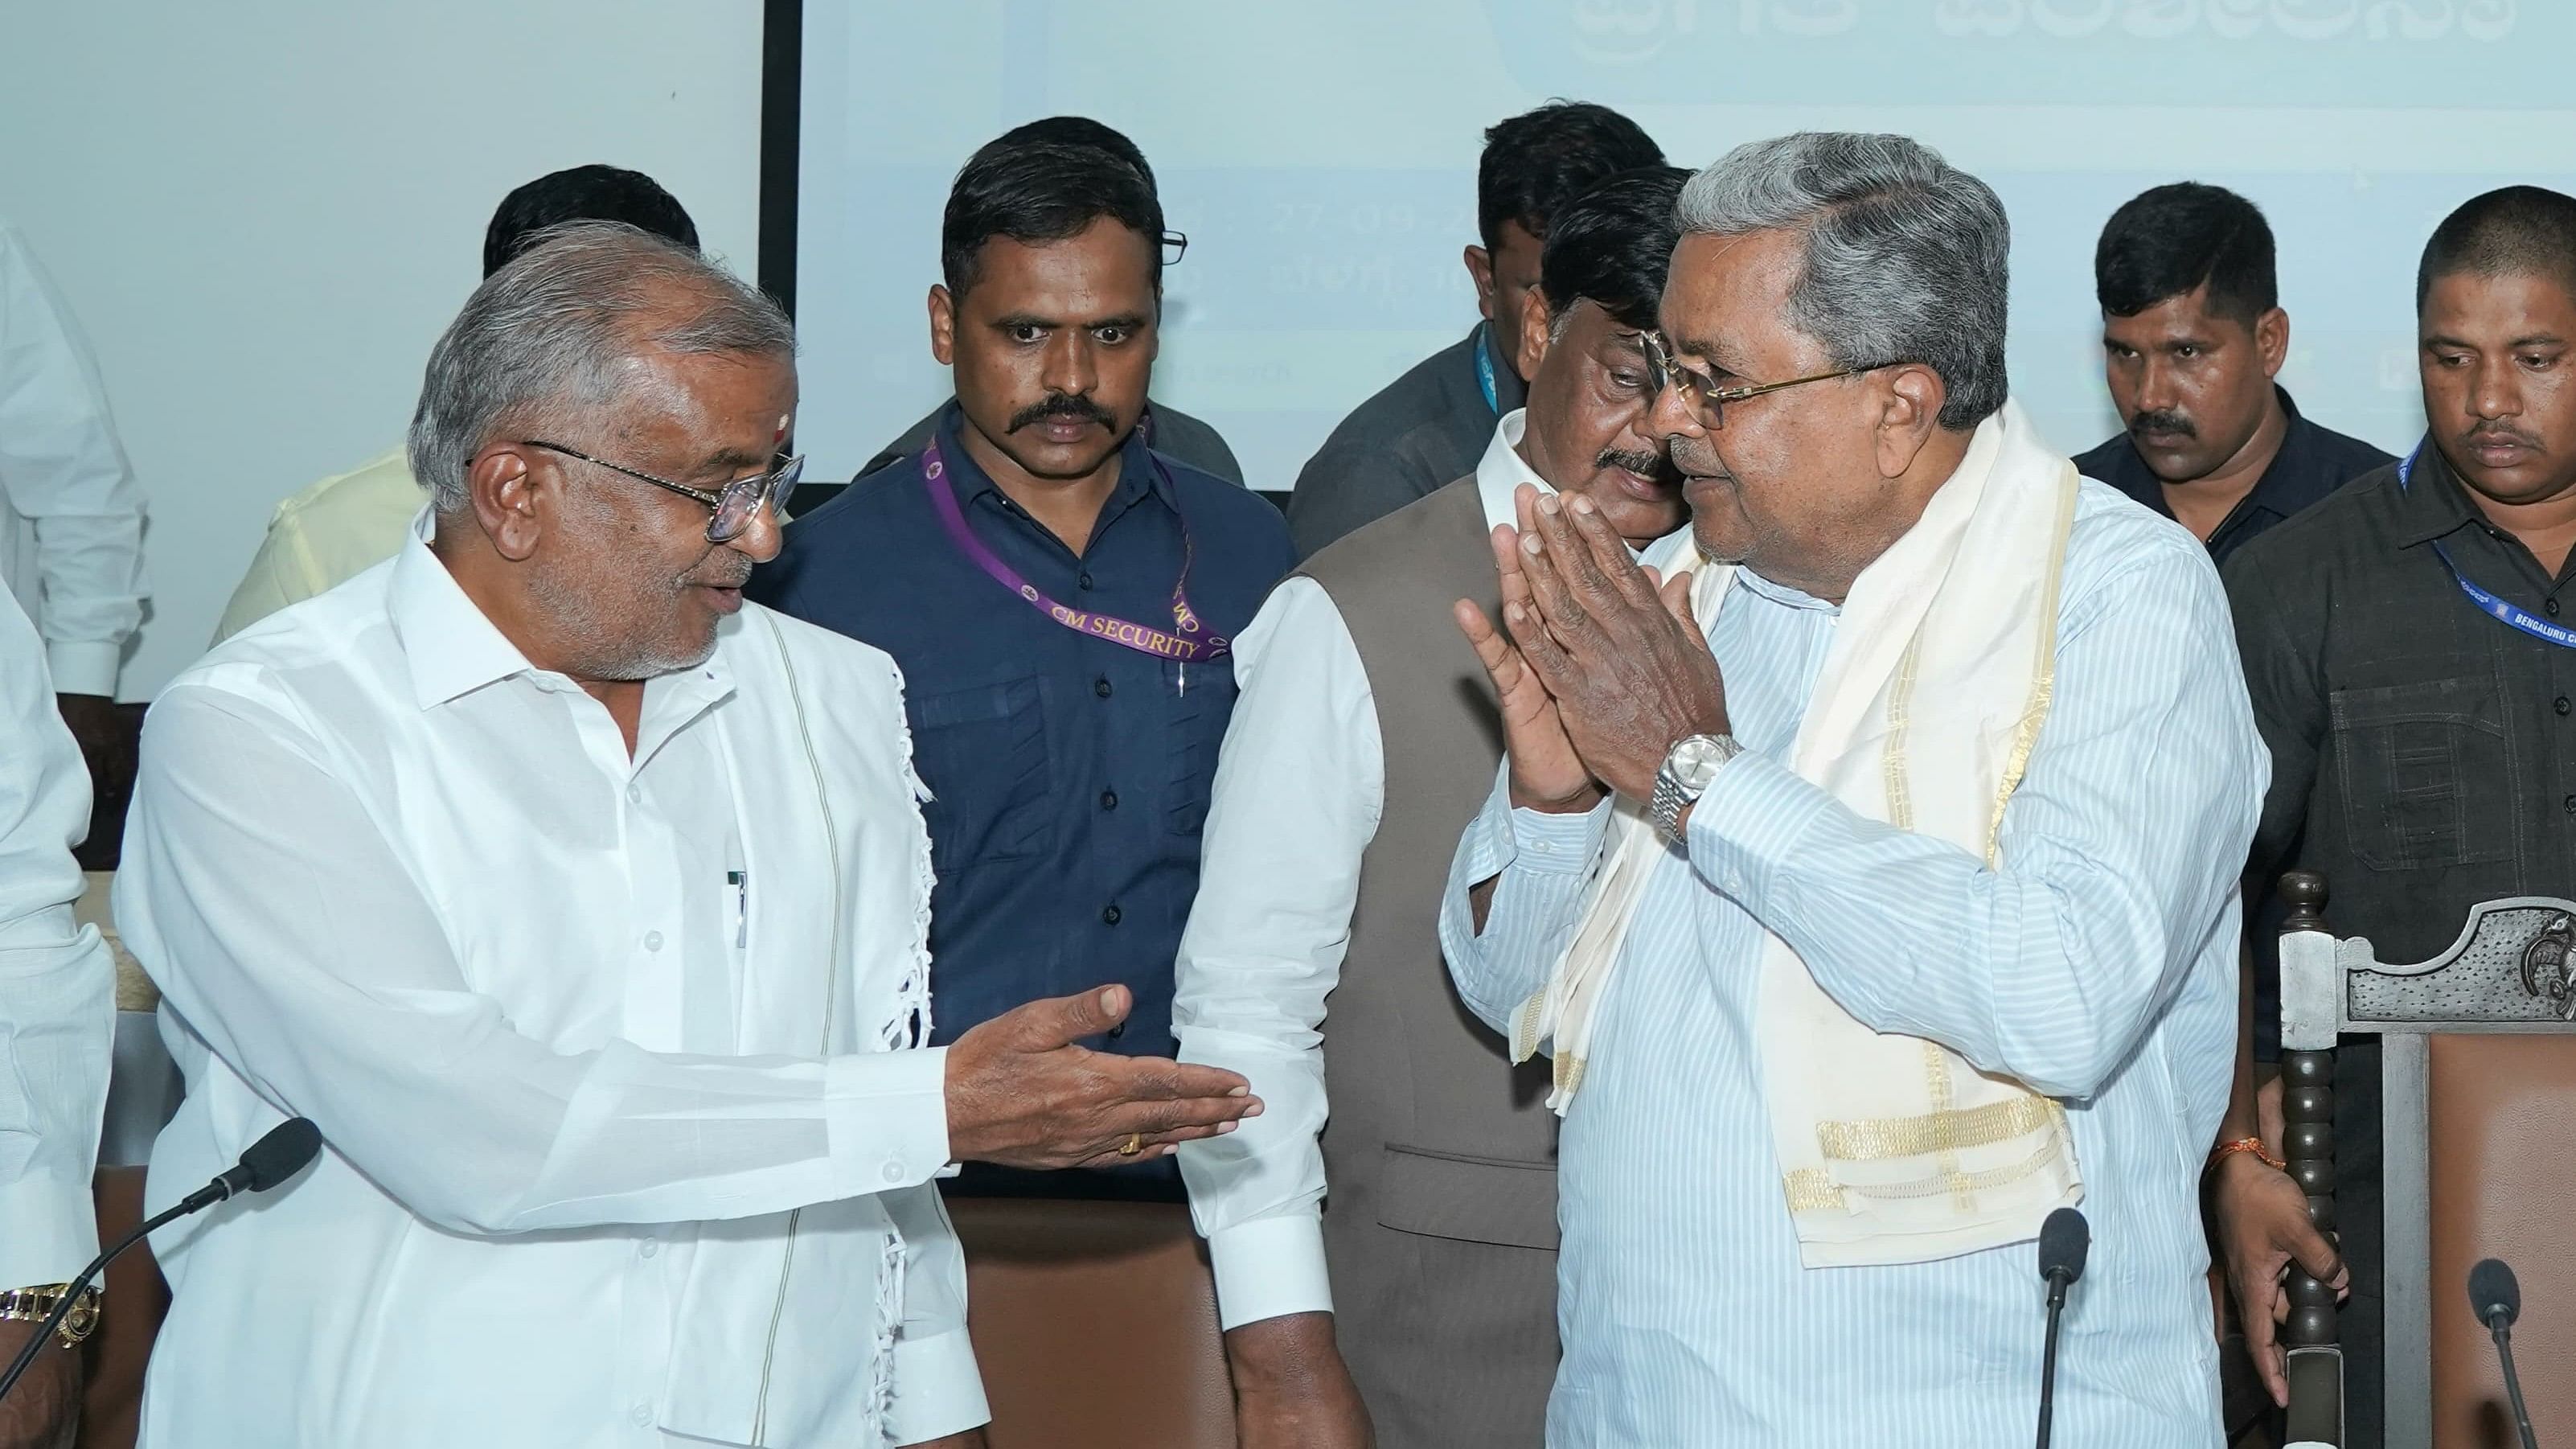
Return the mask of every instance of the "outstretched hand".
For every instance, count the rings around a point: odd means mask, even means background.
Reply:
[[[1221,1069],[1091,1051],[1072,1043],[1106,1032],[1124,1018],[1133,1003],[1126,987],[1112,986],[1078,996],[1037,1000],[969,1029],[948,1050],[945,1081],[951,1156],[1032,1169],[1114,1166],[1170,1154],[1178,1143],[1233,1131],[1238,1120],[1263,1111],[1244,1078]]]

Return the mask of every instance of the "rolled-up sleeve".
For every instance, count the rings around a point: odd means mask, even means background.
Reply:
[[[10,508],[33,524],[36,539],[39,617],[55,691],[89,695],[113,695],[123,643],[140,625],[145,590],[142,557],[143,493],[120,446],[97,371],[63,301],[16,230],[0,223],[0,487]]]
[[[2176,558],[2179,538],[2117,570],[2064,608],[2053,709],[2001,825],[1999,870],[1956,845],[1865,818],[1772,760],[1747,753],[1725,765],[1692,813],[1687,831],[1694,869],[1797,951],[1821,987],[1864,1025],[1943,1042],[1983,1070],[2012,1076],[2051,1096],[2088,1097],[2122,1066],[2206,948],[2214,922],[2235,923],[2231,902],[2269,772],[2250,712],[2225,599],[2205,558]]]
[[[498,1234],[610,1224],[733,1219],[924,1183],[948,1161],[943,1049],[817,1058],[721,1058],[652,1052],[620,1039],[592,1051],[560,1052],[516,1030],[499,1001],[470,986],[433,908],[354,794],[321,764],[298,722],[222,691],[186,684],[167,692],[150,714],[115,906],[128,944],[164,991],[165,1006],[274,1106],[314,1119],[330,1148],[419,1215],[459,1233]]]
[[[95,1253],[97,1244],[91,1182],[105,1101],[113,1030],[113,966],[96,928],[76,925],[70,905],[83,885],[71,851],[89,816],[89,779],[57,710],[37,635],[9,595],[0,591],[0,1288],[67,1281]]]

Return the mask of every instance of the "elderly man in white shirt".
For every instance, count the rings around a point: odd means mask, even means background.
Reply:
[[[22,232],[0,219],[0,580],[39,629],[58,702],[102,791],[112,800],[132,774],[130,736],[118,723],[114,704],[123,646],[141,622],[145,588],[142,558],[144,498],[118,440],[98,373],[66,302],[41,268]]]
[[[90,1184],[106,1092],[113,1018],[113,966],[97,930],[72,919],[83,881],[71,853],[89,818],[90,786],[70,737],[56,712],[42,643],[13,600],[0,593],[0,1365],[13,1361],[97,1246]],[[0,1407],[0,1449],[49,1449],[73,1420],[81,1394],[81,1356],[74,1346],[97,1321],[95,1289],[68,1318],[59,1344],[47,1347]]]
[[[328,1151],[302,1180],[193,1220],[159,1247],[175,1295],[148,1381],[142,1443],[345,1446],[980,1443],[985,1405],[963,1327],[963,1263],[930,1180],[960,1158],[1051,1168],[1158,1154],[1259,1108],[1232,1074],[1071,1048],[1124,1015],[1123,991],[1037,1002],[931,1050],[925,926],[932,878],[894,667],[875,650],[744,603],[740,585],[778,546],[775,505],[799,469],[776,458],[796,404],[791,331],[774,303],[686,249],[617,224],[569,225],[485,281],[433,351],[410,448],[433,503],[396,558],[238,634],[177,680],[152,711],[116,903],[127,941],[165,991],[164,1025],[189,1093],[153,1153],[155,1207],[289,1113],[317,1121]]]
[[[1530,502],[1502,562],[1503,619],[1463,618],[1503,695],[1510,760],[1454,863],[1441,935],[1464,999],[1526,1052],[1547,1044],[1559,1112],[1562,1365],[1550,1403],[1548,1443],[1568,1449],[1722,1443],[1982,1449],[2030,1434],[2040,1377],[2043,1296],[2031,1244],[2047,1214],[2080,1200],[2096,1245],[2066,1314],[2055,1409],[2060,1442],[2133,1449],[2219,1444],[2216,1362],[2195,1179],[2230,1086],[2240,869],[2267,775],[2214,570],[2191,535],[2075,471],[2005,395],[2006,220],[1993,191],[1904,137],[1807,134],[1743,146],[1690,182],[1650,363],[1705,564],[1658,586],[1632,565],[1586,500]]]
[[[1540,1100],[1544,1080],[1510,1066],[1501,1039],[1461,1011],[1436,944],[1437,911],[1450,847],[1489,789],[1502,745],[1493,695],[1450,613],[1460,594],[1494,603],[1493,528],[1512,520],[1517,488],[1590,496],[1632,547],[1688,547],[1678,477],[1650,426],[1641,335],[1651,329],[1675,235],[1671,212],[1687,172],[1661,166],[1608,178],[1557,213],[1515,336],[1528,405],[1503,417],[1476,472],[1328,547],[1276,590],[1234,648],[1243,695],[1219,758],[1199,887],[1178,960],[1175,1018],[1181,1057],[1245,1074],[1272,1109],[1241,1134],[1181,1151],[1197,1222],[1209,1238],[1245,1449],[1358,1449],[1372,1423],[1381,1449],[1537,1444],[1556,1358],[1554,1124]]]

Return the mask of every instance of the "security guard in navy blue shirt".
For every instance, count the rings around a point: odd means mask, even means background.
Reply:
[[[932,353],[953,368],[956,401],[920,455],[874,474],[791,527],[781,556],[753,579],[754,597],[887,650],[901,666],[936,874],[931,932],[935,1043],[1024,1002],[1120,981],[1135,994],[1130,1017],[1093,1048],[1139,1055],[1170,1055],[1173,962],[1197,884],[1200,827],[1236,690],[1228,644],[1294,559],[1283,519],[1258,496],[1152,451],[1136,433],[1156,348],[1163,219],[1149,179],[1101,149],[1007,136],[977,152],[957,178],[943,220],[943,284],[930,289]],[[1058,1173],[1036,1182],[974,1172],[960,1187],[1073,1196],[1182,1196],[1167,1158],[1114,1174]]]
[[[2274,239],[2258,208],[2234,192],[2197,182],[2155,187],[2124,204],[2110,218],[2096,248],[2097,292],[2103,312],[2106,381],[2126,431],[2074,459],[2081,472],[2184,524],[2221,563],[2238,547],[2357,477],[2394,461],[2382,450],[2309,421],[2273,379],[2286,359],[2290,321],[2278,305]]]

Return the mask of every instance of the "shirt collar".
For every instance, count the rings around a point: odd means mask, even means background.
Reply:
[[[389,586],[388,613],[407,665],[416,706],[426,712],[495,682],[524,674],[574,690],[580,687],[567,676],[537,669],[479,608],[428,545],[435,512],[426,506],[415,520],[396,559]],[[647,712],[659,715],[666,706],[680,706],[689,718],[732,691],[733,685],[722,642],[741,625],[739,615],[721,622],[718,651],[696,668],[647,682]]]
[[[1821,612],[1831,616],[1839,616],[1841,606],[1768,579],[1747,568],[1738,566],[1734,583],[1764,600],[1791,609]]]
[[[463,590],[428,544],[435,513],[426,507],[412,525],[394,565],[387,604],[392,627],[402,647],[417,706],[425,712],[493,682],[534,668]]]
[[[2402,546],[2413,546],[2446,536],[2464,527],[2483,521],[2441,451],[2431,444],[2429,434],[2415,449],[2404,487],[2399,489],[2396,504],[2397,539]]]
[[[1535,486],[1543,497],[1557,492],[1553,486],[1529,467],[1517,450],[1526,429],[1526,410],[1515,409],[1501,416],[1476,470],[1477,489],[1489,533],[1492,528],[1516,523],[1515,492],[1523,482]]]

